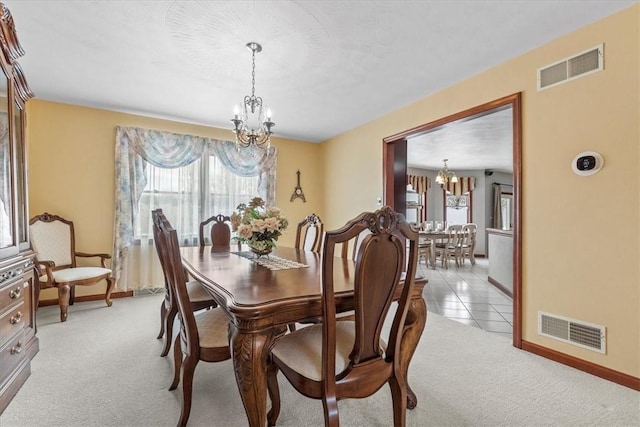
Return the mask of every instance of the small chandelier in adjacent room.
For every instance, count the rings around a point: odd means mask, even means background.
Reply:
[[[435,179],[436,183],[443,185],[446,185],[448,182],[457,183],[458,179],[455,172],[449,170],[447,164],[448,159],[443,159],[444,164],[444,168],[438,172],[437,176]]]
[[[250,42],[245,45],[252,51],[252,83],[251,94],[244,97],[242,109],[236,105],[234,112],[234,118],[230,120],[234,125],[233,131],[236,137],[236,143],[238,147],[248,147],[252,145],[262,148],[266,148],[270,147],[270,142],[271,130],[275,123],[271,121],[271,113],[268,108],[263,114],[263,101],[261,97],[255,96],[255,54],[261,52],[262,46],[258,43],[254,42]]]

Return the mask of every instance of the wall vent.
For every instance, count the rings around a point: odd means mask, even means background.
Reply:
[[[545,336],[605,354],[606,352],[606,329],[605,327],[560,316],[539,311],[538,314],[538,334]]]
[[[603,44],[600,45],[559,61],[543,68],[538,69],[537,81],[538,87],[538,91],[561,84],[574,79],[588,75],[595,72],[602,71],[604,67],[604,59]]]

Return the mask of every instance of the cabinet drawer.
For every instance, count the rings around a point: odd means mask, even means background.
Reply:
[[[25,344],[23,331],[21,331],[3,346],[0,346],[0,366],[2,367],[2,371],[0,371],[0,384],[3,384],[6,379],[5,377],[12,373],[13,371],[26,356],[27,351],[24,349]]]
[[[18,331],[22,331],[29,320],[29,313],[23,301],[17,305],[12,306],[6,311],[0,314],[0,346],[4,345],[4,343],[14,336]]]
[[[11,284],[7,286],[3,286],[0,290],[0,311],[4,310],[5,307],[8,307],[24,300],[25,296],[25,292],[28,292],[28,287],[25,287],[25,282],[21,277],[20,279]]]

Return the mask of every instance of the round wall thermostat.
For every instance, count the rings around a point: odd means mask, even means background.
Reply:
[[[572,168],[575,173],[582,176],[587,176],[595,174],[601,170],[604,164],[603,156],[596,152],[588,151],[587,152],[583,152],[576,155],[572,162]]]

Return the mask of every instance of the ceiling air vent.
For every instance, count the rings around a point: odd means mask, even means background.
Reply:
[[[603,70],[604,66],[603,44],[600,45],[545,67],[538,70],[538,91],[596,72]]]
[[[605,354],[606,352],[606,329],[605,327],[539,311],[538,314],[538,334],[545,336]]]

